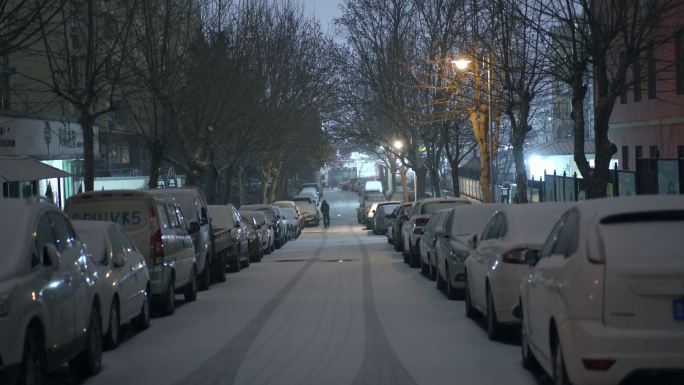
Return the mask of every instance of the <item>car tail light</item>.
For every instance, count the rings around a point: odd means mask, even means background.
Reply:
[[[417,218],[415,221],[415,225],[418,226],[424,226],[428,224],[429,218]]]
[[[610,369],[615,362],[615,360],[609,359],[583,359],[583,364],[586,370],[601,371],[606,371]]]
[[[159,265],[163,264],[164,260],[164,253],[163,248],[162,235],[160,230],[156,231],[150,239],[150,251],[151,259],[154,265]]]
[[[598,237],[598,254],[590,249],[589,241],[587,245],[586,253],[587,251],[587,257],[590,263],[594,264],[601,265],[605,264],[605,247],[603,239],[599,234]]]
[[[524,248],[520,248],[518,249],[514,249],[504,253],[502,257],[502,261],[506,263],[517,264],[525,264],[526,262],[525,254],[528,249]]]

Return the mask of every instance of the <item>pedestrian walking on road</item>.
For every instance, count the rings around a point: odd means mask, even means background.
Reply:
[[[321,204],[320,209],[322,213],[324,222],[324,228],[328,228],[330,225],[330,209],[329,205],[326,200],[323,200]]]

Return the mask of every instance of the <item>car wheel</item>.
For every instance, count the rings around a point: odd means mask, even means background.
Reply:
[[[86,342],[83,351],[69,362],[69,366],[75,374],[87,376],[96,374],[102,369],[102,334],[100,313],[94,305],[91,311],[88,329],[86,335]]]
[[[491,340],[495,340],[498,338],[501,331],[501,326],[497,320],[495,306],[491,292],[491,290],[488,285],[487,290],[487,304],[486,325],[488,338]]]
[[[437,275],[438,275],[436,267],[432,265],[432,264],[429,257],[428,260],[428,269],[429,277],[428,277],[431,281],[435,281],[437,279]]]
[[[428,265],[424,263],[423,262],[422,258],[419,258],[420,267],[421,271],[420,271],[423,276],[428,277],[429,273]]]
[[[184,297],[186,302],[194,302],[197,298],[198,285],[197,284],[197,275],[196,268],[193,268],[192,277],[191,275],[190,281],[186,285],[184,289]]]
[[[466,316],[471,319],[475,317],[476,313],[475,309],[472,305],[471,293],[470,292],[468,276],[467,272],[466,270],[465,279],[465,301]]]
[[[522,366],[527,369],[531,369],[535,367],[537,363],[536,359],[530,349],[529,344],[529,336],[525,326],[524,319],[522,319],[522,305],[520,305],[521,313],[521,346]]]
[[[225,252],[221,252],[213,259],[212,268],[212,282],[226,282],[226,266],[227,262],[226,259]]]
[[[400,252],[401,250],[400,245],[400,241],[398,240],[392,240],[393,247],[395,251]]]
[[[411,245],[409,240],[409,249],[408,253],[411,267],[416,268],[420,267],[420,262],[421,264],[419,252],[416,251],[419,250],[419,242],[415,245]]]
[[[208,290],[210,286],[211,280],[210,264],[209,262],[205,260],[205,264],[201,274],[198,278],[199,284],[198,282],[198,286],[199,290],[204,291]]]
[[[116,299],[112,301],[110,308],[109,326],[108,324],[109,329],[105,339],[105,344],[106,348],[112,350],[116,348],[119,344],[120,320],[120,316],[118,303],[117,303]]]
[[[561,343],[559,338],[556,334],[555,341],[556,341],[555,346],[553,350],[553,364],[552,368],[553,380],[553,384],[558,385],[571,385],[568,377],[566,368],[564,362],[564,357],[562,351]]]
[[[238,272],[241,270],[241,266],[239,254],[236,254],[233,258],[231,265],[230,263],[230,267],[229,271],[232,272]]]
[[[175,311],[175,276],[172,276],[168,285],[167,286],[167,290],[164,297],[162,304],[162,315],[172,315]]]
[[[449,300],[454,300],[458,299],[458,294],[459,294],[455,287],[452,285],[450,277],[448,270],[448,265],[445,269],[445,275],[446,277],[445,281],[446,291],[446,295]],[[437,275],[439,276],[439,274],[437,271]]]
[[[436,286],[438,290],[444,292],[446,285],[446,281],[441,275],[437,274],[436,281]]]
[[[150,324],[150,312],[149,295],[149,291],[150,293],[149,287],[147,287],[143,296],[143,305],[142,303],[140,314],[133,319],[133,326],[138,330],[144,330],[148,328]]]
[[[39,331],[34,327],[30,327],[27,331],[25,338],[21,364],[20,368],[18,384],[23,385],[36,385],[43,384],[45,372],[45,358],[44,345]]]
[[[243,263],[243,261],[239,262],[241,263],[241,268],[246,268],[250,266],[250,259],[248,255],[247,254],[247,259],[246,257]]]

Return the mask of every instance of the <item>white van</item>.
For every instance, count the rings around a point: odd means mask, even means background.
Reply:
[[[384,194],[384,190],[381,182],[379,181],[368,181],[366,182],[365,183],[364,190],[365,192],[374,191],[378,191]]]
[[[198,268],[191,234],[199,231],[199,224],[193,223],[189,229],[179,206],[173,198],[142,191],[130,190],[108,191],[88,192],[71,197],[66,201],[65,211],[72,220],[96,220],[116,222],[122,227],[140,252],[144,255],[151,275],[150,280],[153,304],[159,304],[163,314],[172,314],[175,309],[175,292],[183,290],[189,300],[194,300],[197,289]]]

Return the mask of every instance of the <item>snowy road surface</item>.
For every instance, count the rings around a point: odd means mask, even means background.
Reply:
[[[160,385],[261,384],[387,384],[542,384],[548,381],[521,368],[519,348],[513,338],[504,343],[489,341],[482,327],[465,317],[463,301],[449,301],[425,278],[402,262],[401,255],[393,251],[384,236],[374,236],[356,223],[357,193],[327,190],[323,198],[331,203],[332,228],[308,228],[300,238],[239,273],[229,275],[227,282],[213,285],[209,291],[200,293],[197,302],[185,305],[177,295],[178,307],[174,316],[153,319],[151,328],[139,334],[130,333],[118,349],[104,354],[103,372],[82,382],[89,385],[148,384]],[[50,384],[72,383],[70,376],[64,370],[50,376]]]

